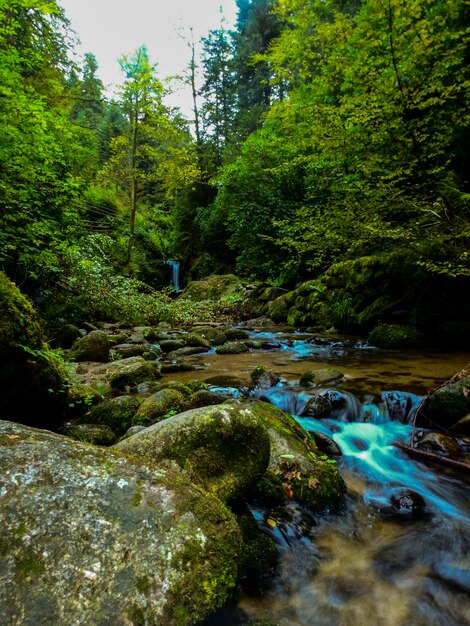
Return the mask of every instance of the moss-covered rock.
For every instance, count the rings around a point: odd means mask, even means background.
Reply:
[[[319,395],[313,395],[307,402],[302,412],[302,417],[307,417],[317,419],[323,419],[328,417],[331,415],[332,409],[331,403],[329,401],[326,397]]]
[[[191,388],[185,384],[177,381],[165,381],[167,382],[160,383],[155,386],[154,393],[155,393],[163,389],[174,389],[180,392],[185,398],[189,398],[193,392]]]
[[[84,333],[76,326],[71,324],[67,324],[60,327],[56,332],[54,336],[54,346],[59,347],[66,349],[69,349],[77,339],[79,339]]]
[[[193,379],[187,382],[186,381],[185,386],[190,389],[192,393],[193,393],[200,390],[208,390],[209,388],[207,384],[203,381],[197,379]]]
[[[256,416],[267,428],[270,441],[270,459],[268,472],[253,493],[267,504],[273,504],[282,493],[281,503],[287,499],[294,500],[313,510],[335,509],[342,503],[345,488],[344,483],[333,461],[320,454],[313,437],[306,431],[289,415],[269,404],[261,401],[249,403],[250,408]],[[278,488],[282,484],[282,491]]]
[[[237,520],[243,539],[243,547],[240,562],[240,574],[241,578],[249,581],[255,581],[273,574],[278,558],[278,553],[273,539],[262,532],[248,507],[245,503],[240,501],[235,504],[232,509],[236,516]]]
[[[286,322],[288,317],[289,311],[292,306],[295,299],[295,295],[294,292],[289,292],[289,293],[281,295],[274,300],[268,304],[267,311],[268,315],[275,323]]]
[[[280,381],[280,377],[271,369],[267,366],[263,365],[259,365],[251,371],[250,376],[255,386],[263,388],[269,388],[275,386]]]
[[[22,624],[39,624],[76,626],[87,624],[191,626],[199,623],[228,600],[236,582],[238,560],[242,544],[239,530],[233,515],[218,499],[197,489],[175,464],[155,465],[142,460],[131,460],[108,449],[95,448],[45,431],[39,431],[8,422],[0,422],[0,520],[2,531],[0,539],[1,570],[0,611],[3,623],[15,626]]]
[[[166,359],[172,360],[185,358],[196,354],[200,354],[208,351],[210,349],[201,346],[197,347],[186,346],[184,347],[170,352],[166,355]]]
[[[456,457],[460,456],[460,448],[458,442],[452,437],[440,433],[432,432],[427,434],[417,443],[416,447],[422,450],[429,451],[449,457]]]
[[[169,339],[164,340],[160,341],[159,345],[161,349],[164,354],[168,353],[184,348],[186,344],[183,340]]]
[[[40,326],[35,309],[27,297],[23,295],[16,285],[9,280],[4,273],[0,271],[0,354],[16,346],[22,345],[27,346],[33,349],[38,349],[42,347],[42,335]]]
[[[452,383],[444,386],[427,396],[422,405],[418,415],[418,425],[432,428],[435,425],[448,429],[467,415],[470,411],[470,394],[467,392],[470,387],[470,376],[466,375]]]
[[[91,332],[77,340],[73,345],[69,355],[69,359],[77,361],[87,361],[106,362],[109,360],[110,350],[110,346],[108,336],[104,331],[97,330]]]
[[[95,424],[100,424],[109,426],[113,431],[120,435],[124,434],[132,424],[135,416],[140,405],[140,399],[134,396],[125,395],[107,400],[92,408],[89,414],[85,417],[86,421]]]
[[[379,324],[371,331],[368,337],[368,341],[373,345],[381,348],[392,349],[410,349],[423,347],[425,344],[422,334],[415,328],[410,326],[403,326],[384,324]]]
[[[237,341],[227,342],[221,345],[216,347],[216,353],[226,355],[241,354],[249,351],[249,349],[245,343]]]
[[[200,334],[194,333],[192,332],[187,334],[185,338],[185,345],[192,347],[200,347],[210,349],[211,347],[211,342]]]
[[[177,412],[181,410],[185,402],[185,396],[179,390],[171,388],[164,388],[153,394],[143,402],[133,419],[133,426],[138,424],[148,426],[157,422],[163,419],[171,412]]]
[[[71,386],[68,391],[67,404],[67,417],[79,417],[90,410],[94,406],[95,406],[104,400],[103,395],[95,388],[89,385],[76,384]]]
[[[240,279],[231,273],[226,275],[218,275],[210,276],[202,280],[189,283],[180,298],[187,299],[191,299],[194,301],[210,300],[226,302],[233,302],[241,299],[245,296],[246,291]]]
[[[0,416],[39,426],[53,428],[58,420],[63,416],[67,402],[68,376],[59,357],[46,348],[37,316],[32,304],[4,274],[0,271]]]
[[[109,426],[101,424],[91,424],[83,423],[81,424],[68,424],[60,429],[61,434],[81,442],[88,443],[96,445],[109,446],[116,442],[116,435]]]
[[[338,382],[344,379],[344,374],[340,371],[334,368],[321,368],[314,370],[309,370],[303,373],[299,382],[301,386],[305,387],[318,386],[330,383]]]
[[[120,366],[115,367],[113,372],[109,376],[109,381],[113,389],[123,390],[127,388],[132,389],[136,388],[140,384],[146,382],[153,382],[159,375],[160,370],[158,366],[151,361],[147,361],[143,359],[131,363],[123,361],[119,362]]]
[[[202,327],[195,327],[191,334],[201,337],[207,341],[212,345],[216,346],[224,344],[228,340],[225,334],[222,330],[208,326],[204,326]]]
[[[143,344],[121,343],[114,346],[113,350],[113,354],[118,356],[122,358],[127,358],[137,356],[142,356],[147,350],[147,345]]]
[[[223,500],[227,501],[242,496],[263,474],[268,466],[270,451],[269,439],[265,427],[249,407],[242,403],[233,403],[201,408],[188,411],[164,420],[117,444],[116,449],[129,454],[158,461],[162,459],[172,459],[188,472],[194,482]]]
[[[228,341],[241,341],[246,340],[250,338],[250,336],[248,332],[242,329],[238,328],[226,328],[224,331],[226,337]]]
[[[227,401],[227,396],[223,394],[214,392],[208,390],[200,389],[192,394],[190,398],[186,401],[185,406],[185,410],[189,410],[202,407],[220,404]]]

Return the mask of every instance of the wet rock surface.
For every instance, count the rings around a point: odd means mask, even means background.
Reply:
[[[269,462],[270,446],[269,438],[265,427],[247,406],[241,403],[232,403],[194,409],[163,420],[127,439],[117,444],[114,448],[122,452],[158,462],[162,459],[172,459],[188,472],[194,482],[225,501],[233,499],[244,494],[247,490],[266,470]]]
[[[0,521],[2,529],[0,540],[0,621],[11,626],[35,625],[86,626],[93,624],[133,625],[148,624],[188,625],[197,623],[224,603],[235,583],[241,539],[235,519],[220,501],[194,487],[177,466],[166,464],[155,465],[142,461],[132,461],[119,454],[85,445],[46,431],[40,431],[9,422],[0,422]]]

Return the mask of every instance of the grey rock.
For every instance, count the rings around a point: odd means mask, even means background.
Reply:
[[[240,534],[233,516],[220,501],[194,487],[175,464],[163,463],[159,465],[129,459],[108,449],[95,448],[46,431],[40,431],[9,422],[0,422],[0,548],[2,556],[0,563],[0,621],[11,626],[65,626],[161,624],[188,626],[200,622],[227,600],[236,581],[237,561],[241,546]]]

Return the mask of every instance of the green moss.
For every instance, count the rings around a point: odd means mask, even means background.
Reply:
[[[267,427],[271,444],[269,471],[253,491],[253,496],[264,502],[281,502],[280,482],[284,493],[282,498],[295,500],[313,510],[337,509],[343,499],[345,488],[344,483],[336,467],[325,456],[320,454],[312,436],[306,431],[291,417],[268,403],[258,401],[250,404],[255,413]]]
[[[408,326],[399,326],[395,325],[379,324],[370,332],[368,339],[369,343],[381,348],[396,349],[418,348],[423,347],[424,343],[423,337],[416,328]]]
[[[13,282],[10,281],[3,272],[0,272],[0,353],[18,345],[24,345],[38,349],[42,347],[42,339],[41,330],[34,307],[27,297],[23,295]]]
[[[420,419],[428,420],[433,424],[448,428],[465,416],[470,413],[470,398],[466,391],[470,385],[470,377],[467,377],[450,386],[445,387],[428,396],[424,404],[420,413]]]
[[[142,404],[132,420],[132,425],[142,425],[147,426],[155,423],[161,420],[171,411],[178,411],[184,406],[185,396],[179,390],[171,388],[163,388],[145,400]]]
[[[265,505],[266,506],[272,506],[281,505],[285,503],[287,499],[286,493],[283,484],[279,475],[270,470],[269,469],[250,491],[250,496],[255,501]]]
[[[272,574],[277,563],[278,554],[274,541],[260,530],[256,522],[247,505],[243,502],[239,502],[233,509],[243,538],[243,547],[240,562],[240,574],[241,578],[253,580]]]
[[[133,396],[125,395],[102,402],[91,409],[90,413],[86,417],[86,421],[90,423],[103,424],[108,426],[119,435],[123,435],[129,428],[132,424],[132,421],[140,405],[140,400]]]

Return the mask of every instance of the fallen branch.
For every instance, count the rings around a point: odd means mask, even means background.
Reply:
[[[411,456],[434,462],[440,463],[456,469],[458,469],[470,472],[470,464],[447,457],[431,452],[415,448],[399,442],[394,442],[392,445],[402,450]]]

